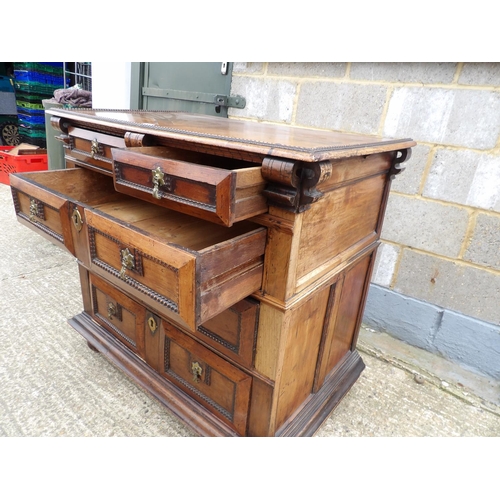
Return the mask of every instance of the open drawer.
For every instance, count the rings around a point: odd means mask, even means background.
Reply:
[[[112,175],[112,150],[115,148],[125,148],[125,138],[71,126],[68,129],[68,136],[65,141],[66,155],[67,159],[75,161],[78,165],[87,167],[108,175]]]
[[[123,195],[114,192],[112,179],[88,170],[77,168],[65,170],[53,170],[19,174],[11,174],[10,178],[11,188],[16,215],[19,221],[55,244],[68,250],[74,255],[83,260],[88,247],[83,241],[84,250],[77,246],[81,241],[80,233],[83,226],[83,209],[80,205],[85,203],[98,204],[114,198],[123,198]]]
[[[229,228],[205,221],[115,192],[111,179],[86,169],[77,168],[61,171],[52,171],[13,175],[11,184],[14,196],[23,201],[16,204],[16,212],[21,221],[37,230],[46,223],[43,215],[50,207],[53,230],[41,232],[44,236],[64,246],[77,255],[84,265],[142,303],[192,331],[200,325],[261,287],[266,236],[266,229],[248,221],[238,223]],[[80,216],[75,218],[72,206],[78,207]],[[81,257],[84,243],[88,258]],[[87,241],[83,242],[80,235],[84,235]]]
[[[112,150],[114,183],[116,190],[152,203],[196,216],[212,222],[229,226],[238,221],[266,212],[267,208],[266,198],[261,194],[266,184],[261,174],[261,166],[242,160],[175,148],[155,146]]]

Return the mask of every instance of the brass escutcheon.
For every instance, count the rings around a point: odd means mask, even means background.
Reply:
[[[95,155],[99,154],[99,144],[97,140],[98,139],[93,139],[91,143],[91,158],[94,159],[95,157]]]
[[[158,326],[158,325],[154,317],[152,316],[150,316],[148,320],[148,325],[152,334],[154,334],[155,333]]]
[[[202,370],[203,372],[201,365],[197,362],[193,362],[191,365],[191,371],[193,375],[193,381],[198,384],[201,380]]]
[[[159,191],[160,186],[163,186],[165,183],[164,178],[164,174],[161,170],[160,166],[159,166],[154,170],[152,172],[152,176],[153,190],[152,195],[157,199],[161,199],[161,195]]]
[[[108,317],[110,320],[114,318],[112,317],[115,316],[117,312],[116,306],[113,303],[109,302],[107,308]]]
[[[77,231],[82,231],[81,230],[83,226],[83,221],[80,213],[78,209],[78,208],[75,207],[73,211],[72,218],[73,223]]]
[[[121,253],[121,262],[122,266],[119,275],[121,279],[126,279],[126,271],[134,268],[134,257],[133,255],[128,248],[124,248],[126,249],[121,250],[120,255]]]

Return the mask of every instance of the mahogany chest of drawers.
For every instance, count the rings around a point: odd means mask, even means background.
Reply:
[[[355,347],[391,181],[416,144],[410,139],[399,140],[305,129],[184,113],[54,109],[47,111],[65,146],[66,169],[11,175],[11,187],[18,220],[73,254],[79,264],[84,311],[69,322],[95,348],[202,436],[312,436],[356,380],[365,367]]]

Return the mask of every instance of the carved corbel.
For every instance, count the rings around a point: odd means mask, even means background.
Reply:
[[[153,143],[152,137],[150,135],[146,134],[131,132],[125,132],[124,139],[126,147],[144,147],[152,145]]]
[[[300,178],[298,174],[299,166],[299,162],[273,157],[267,157],[263,159],[262,168],[262,175],[268,183],[263,193],[268,199],[270,203],[278,205],[290,210],[294,209],[298,206],[300,198],[300,193],[299,189],[300,183]]]
[[[73,147],[70,136],[68,134],[69,127],[68,122],[59,117],[53,116],[50,119],[50,123],[53,128],[58,131],[63,133],[60,135],[54,138],[59,141],[68,146]]]
[[[60,117],[52,116],[50,119],[50,123],[53,128],[66,134],[68,133],[68,124],[65,120]]]
[[[389,172],[389,176],[391,180],[394,180],[395,176],[399,174],[405,170],[406,166],[401,165],[407,161],[411,158],[411,151],[412,153],[411,147],[403,150],[398,150],[395,154],[391,168]]]
[[[292,211],[297,212],[306,210],[309,205],[315,202],[322,197],[322,193],[315,188],[330,177],[332,170],[331,163],[327,161],[308,163],[272,157],[266,157],[263,162],[262,169],[262,175],[268,182],[264,193],[271,204],[275,204]]]
[[[317,201],[324,194],[316,189],[317,186],[329,178],[332,173],[332,165],[328,160],[316,163],[308,164],[301,169],[302,185],[302,192],[300,204],[301,206],[308,205]]]

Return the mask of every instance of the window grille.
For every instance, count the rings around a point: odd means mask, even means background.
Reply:
[[[83,90],[92,91],[92,79],[91,62],[63,62],[64,69],[65,83],[65,88],[74,86],[78,84]]]

